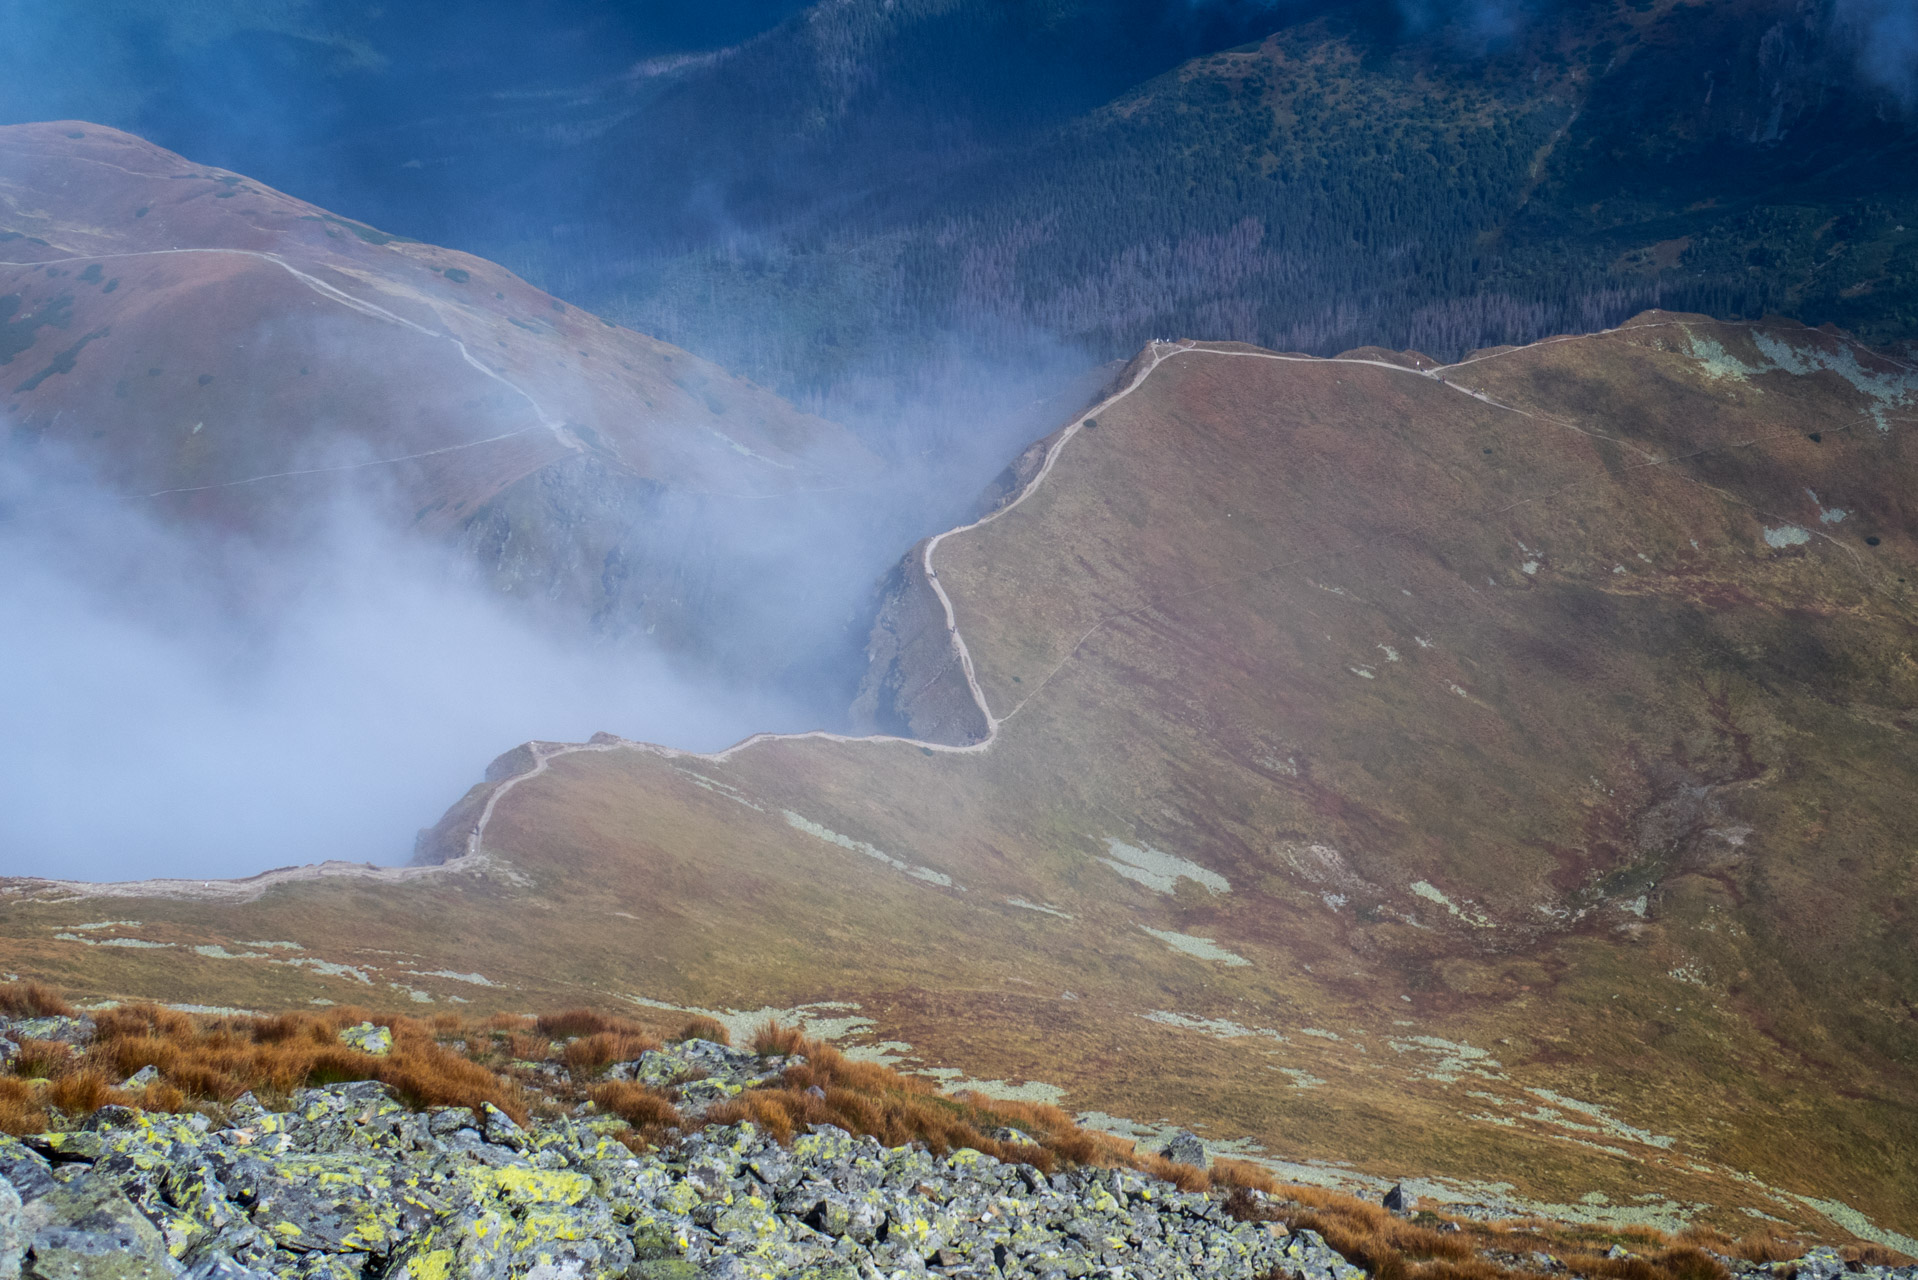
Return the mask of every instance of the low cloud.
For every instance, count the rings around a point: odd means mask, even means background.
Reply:
[[[190,537],[66,469],[15,462],[0,468],[0,597],[8,601],[8,625],[0,638],[0,700],[7,732],[1,739],[0,872],[97,879],[246,875],[269,867],[332,858],[400,863],[411,855],[411,838],[474,782],[492,756],[530,737],[579,740],[598,730],[711,750],[759,729],[802,727],[798,712],[687,677],[658,653],[597,651],[552,639],[468,580],[450,554],[387,531],[359,505],[342,499],[297,550],[248,539]]]
[[[1443,31],[1453,43],[1475,51],[1482,51],[1515,36],[1541,7],[1539,0],[1395,0],[1404,35],[1415,37]]]
[[[1918,7],[1909,0],[1835,0],[1834,12],[1838,27],[1856,43],[1859,70],[1868,81],[1891,94],[1907,111],[1918,106]]]

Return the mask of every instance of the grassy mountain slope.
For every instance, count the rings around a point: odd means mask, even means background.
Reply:
[[[548,621],[617,638],[648,629],[681,649],[710,648],[723,621],[711,598],[728,588],[699,557],[656,535],[662,521],[685,540],[872,475],[873,461],[845,432],[686,352],[565,305],[485,259],[395,237],[107,128],[73,122],[0,128],[0,402],[15,463],[77,462],[115,495],[141,498],[173,523],[296,544],[342,495],[357,497],[393,524],[460,547],[499,591],[544,598]]]
[[[1913,752],[1911,429],[1918,375],[1830,334],[1655,313],[1613,333],[1540,344],[1446,368],[1376,350],[1324,362],[1226,344],[1152,348],[1120,380],[1135,389],[1057,435],[1044,479],[991,521],[941,539],[930,556],[994,724],[982,743],[776,737],[703,758],[612,739],[510,752],[440,826],[441,866],[386,873],[339,864],[245,882],[102,887],[7,881],[0,930],[7,969],[83,991],[263,1008],[395,990],[483,1008],[633,999],[744,1010],[846,1001],[895,1052],[991,1080],[1043,1082],[1078,1109],[1190,1124],[1281,1161],[1329,1161],[1454,1198],[1528,1197],[1589,1214],[1745,1222],[1738,1209],[1908,1241],[1913,1221],[1918,977],[1911,954]]]

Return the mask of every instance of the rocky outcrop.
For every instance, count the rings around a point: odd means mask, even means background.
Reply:
[[[750,1125],[708,1128],[666,1151],[633,1152],[612,1137],[621,1124],[587,1115],[520,1126],[494,1109],[410,1112],[375,1082],[299,1091],[285,1113],[242,1099],[225,1122],[106,1107],[80,1130],[0,1141],[0,1273],[85,1280],[186,1276],[199,1280],[296,1277],[332,1280],[624,1276],[637,1280],[772,1277],[848,1280],[863,1276],[1074,1277],[1097,1273],[1221,1279],[1278,1274],[1303,1280],[1358,1280],[1362,1274],[1313,1234],[1234,1220],[1218,1197],[1190,1193],[1129,1170],[1078,1170],[1050,1175],[964,1149],[942,1157],[819,1126],[783,1147]]]
[[[923,545],[915,547],[890,573],[880,588],[880,603],[867,646],[868,668],[849,713],[853,733],[881,733],[950,745],[968,745],[985,739],[990,729],[967,681],[946,613],[925,573]]]
[[[656,1089],[671,1090],[676,1106],[683,1112],[700,1114],[714,1104],[736,1096],[747,1090],[776,1082],[788,1068],[805,1064],[804,1056],[762,1056],[706,1040],[694,1038],[645,1052],[639,1059],[613,1065],[608,1071],[609,1079],[636,1082]]]

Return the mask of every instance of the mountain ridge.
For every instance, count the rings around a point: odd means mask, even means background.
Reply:
[[[115,896],[120,923],[90,920],[106,901],[43,883],[9,882],[0,923],[8,965],[83,990],[266,1006],[394,988],[508,1008],[542,997],[719,1008],[852,1005],[900,1055],[1026,1085],[1128,1124],[1183,1123],[1288,1170],[1324,1160],[1422,1181],[1453,1201],[1515,1194],[1566,1207],[1582,1191],[1713,1221],[1744,1206],[1797,1222],[1817,1203],[1895,1237],[1909,1217],[1895,1136],[1912,1113],[1898,931],[1910,873],[1895,841],[1911,701],[1892,630],[1909,627],[1911,547],[1901,502],[1912,376],[1833,335],[1664,315],[1606,334],[1538,345],[1432,375],[1397,361],[1275,360],[1184,350],[1080,429],[1021,504],[940,545],[935,567],[1001,731],[988,752],[909,742],[766,737],[712,756],[618,742],[510,754],[441,824],[442,852],[457,852],[488,803],[480,860],[404,881],[305,880],[229,905]],[[1835,854],[1812,813],[1822,804],[1846,832]]]
[[[5,337],[0,347],[16,459],[58,453],[79,461],[109,495],[140,498],[172,524],[297,542],[332,500],[351,495],[395,527],[455,549],[499,594],[542,600],[533,616],[623,645],[650,633],[672,650],[715,646],[711,568],[649,526],[664,521],[696,541],[699,530],[877,478],[878,464],[850,434],[691,354],[574,309],[483,259],[398,238],[110,129],[70,122],[0,129]],[[768,653],[734,654],[747,668],[766,665]]]

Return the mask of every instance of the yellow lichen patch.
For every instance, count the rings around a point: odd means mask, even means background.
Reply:
[[[477,1195],[495,1194],[516,1205],[527,1206],[553,1204],[574,1206],[592,1192],[593,1182],[587,1175],[566,1171],[541,1170],[517,1167],[505,1167],[494,1169],[476,1169],[468,1177]]]
[[[395,1280],[451,1280],[457,1259],[456,1250],[440,1247],[415,1256],[403,1262],[394,1273]]]

